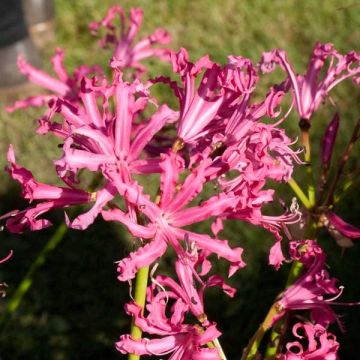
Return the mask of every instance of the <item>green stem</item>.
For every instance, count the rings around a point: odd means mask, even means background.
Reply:
[[[144,309],[146,300],[146,294],[147,286],[149,271],[149,267],[144,267],[139,269],[136,276],[135,287],[135,295],[134,299],[137,305]],[[131,329],[130,333],[132,338],[135,340],[141,339],[142,335],[142,330],[138,327],[137,327],[133,319],[131,326]],[[140,355],[133,354],[129,354],[128,360],[136,360],[140,359]]]
[[[277,302],[272,305],[263,322],[259,327],[253,337],[250,341],[248,345],[244,350],[241,360],[251,360],[255,359],[258,352],[258,348],[267,330],[269,330],[272,324],[274,318],[279,312],[278,302]]]
[[[270,336],[270,340],[267,346],[265,354],[265,359],[269,360],[274,358],[275,360],[281,346],[281,341],[286,333],[288,320],[286,315],[280,319],[272,330]],[[292,285],[301,275],[304,267],[302,263],[295,261],[293,263],[289,273],[285,288],[285,289]]]
[[[311,207],[311,202],[297,183],[292,177],[288,182],[287,184],[289,185],[294,192],[305,207],[306,209],[310,209]]]
[[[26,274],[20,283],[11,299],[10,300],[0,321],[0,325],[3,329],[6,326],[7,322],[12,315],[18,308],[23,298],[30,288],[32,284],[34,279],[34,275],[39,268],[44,264],[49,253],[54,250],[64,237],[68,229],[65,224],[61,224],[56,231],[48,241],[45,246],[38,255],[35,260],[31,265]]]

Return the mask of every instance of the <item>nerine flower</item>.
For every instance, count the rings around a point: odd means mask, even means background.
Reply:
[[[183,171],[183,162],[179,155],[171,153],[162,155],[160,187],[160,193],[159,200],[155,202],[151,201],[149,197],[143,193],[143,189],[135,183],[130,184],[121,182],[120,179],[114,179],[113,183],[121,196],[136,207],[138,212],[146,217],[148,224],[145,226],[133,221],[130,216],[120,209],[113,209],[102,212],[104,219],[123,223],[134,236],[147,240],[145,245],[138,250],[119,262],[118,269],[120,281],[132,279],[140,267],[149,265],[165,253],[168,243],[172,246],[178,254],[182,254],[181,240],[187,239],[196,245],[196,247],[208,253],[213,253],[228,260],[230,264],[229,275],[245,265],[241,258],[242,248],[231,249],[226,240],[214,239],[207,235],[186,230],[182,227],[202,221],[213,216],[215,217],[221,214],[227,209],[236,206],[237,198],[232,194],[222,194],[216,195],[196,206],[187,207],[192,200],[201,192],[206,179],[205,170],[211,161],[206,159],[188,174],[182,184],[177,184],[180,175]]]
[[[275,317],[274,321],[281,317],[286,311],[293,310],[310,310],[312,318],[316,323],[326,327],[336,320],[342,329],[341,324],[331,307],[332,304],[340,304],[335,301],[342,293],[343,288],[336,285],[337,280],[329,276],[328,272],[324,269],[325,263],[325,254],[317,244],[312,240],[297,242],[290,242],[290,254],[293,259],[303,263],[306,269],[305,273],[282,293],[277,303],[279,314]],[[358,303],[349,303],[346,305],[354,305]]]
[[[167,31],[161,28],[156,29],[154,33],[146,37],[141,38],[138,42],[134,44],[137,35],[141,25],[143,17],[143,12],[141,8],[131,8],[129,18],[127,19],[123,8],[117,5],[110,8],[106,16],[99,22],[93,22],[88,26],[93,35],[97,35],[101,27],[106,28],[107,34],[100,41],[101,46],[105,46],[109,43],[114,44],[115,48],[111,62],[111,66],[122,69],[129,68],[134,68],[141,73],[147,69],[139,62],[144,59],[151,57],[157,57],[164,60],[170,60],[170,50],[165,48],[157,48],[153,45],[162,45],[167,44],[172,40]],[[121,25],[120,32],[114,24],[117,15],[120,19]]]
[[[104,188],[94,193],[91,193],[71,187],[62,187],[45,184],[35,180],[31,172],[16,163],[15,155],[11,145],[8,152],[8,160],[12,166],[7,169],[13,179],[19,182],[22,188],[22,193],[23,197],[31,202],[36,201],[41,201],[21,211],[13,211],[2,216],[1,219],[7,219],[6,226],[9,231],[16,233],[22,232],[28,228],[32,230],[39,230],[51,226],[51,221],[39,217],[49,211],[56,208],[64,208],[75,205],[79,205],[94,202],[93,207],[88,211],[80,215],[73,221],[76,223],[80,221],[84,229],[91,224],[102,209],[104,205],[114,197],[114,193],[110,185],[104,186]]]
[[[315,46],[313,52],[306,74],[302,75],[297,74],[288,60],[287,55],[285,51],[276,49],[270,52],[263,53],[260,65],[261,70],[266,73],[274,70],[276,63],[287,73],[288,77],[287,81],[293,92],[293,97],[296,108],[301,119],[310,120],[312,115],[333,88],[342,81],[347,78],[352,77],[355,83],[359,83],[360,79],[360,55],[352,51],[345,55],[339,54],[331,43],[322,44],[318,42]]]
[[[253,89],[257,78],[253,71],[251,63],[242,59],[229,58],[229,63],[223,67],[209,59],[207,55],[201,58],[195,63],[190,62],[187,51],[183,48],[176,54],[172,54],[173,71],[180,74],[181,79],[183,86],[178,86],[172,82],[171,83],[179,100],[180,106],[180,117],[177,130],[178,141],[176,147],[181,147],[183,143],[194,144],[212,130],[207,127],[211,122],[215,120],[221,107],[225,109],[233,107],[240,95],[247,96]],[[201,77],[199,85],[197,87],[196,80]],[[243,68],[248,69],[243,73]]]
[[[58,110],[66,120],[66,127],[63,127],[63,132],[68,134],[63,145],[64,156],[55,163],[62,178],[69,172],[76,174],[80,169],[86,168],[91,171],[100,171],[112,182],[114,177],[119,177],[123,181],[130,181],[132,173],[150,173],[159,172],[159,159],[147,158],[142,157],[143,150],[157,132],[167,123],[173,122],[177,118],[177,114],[166,105],[160,106],[156,112],[147,120],[136,126],[136,120],[149,102],[149,97],[144,86],[140,82],[128,83],[118,78],[110,89],[104,89],[103,108],[101,112],[96,102],[97,91],[90,88],[84,88],[81,92],[81,97],[84,109],[83,113],[79,114],[76,108],[70,106],[66,103],[60,101]],[[115,111],[110,110],[109,102],[115,99]]]
[[[143,331],[151,335],[151,338],[144,337],[139,340],[135,340],[129,335],[122,335],[116,345],[117,350],[124,354],[129,353],[140,355],[155,355],[159,356],[170,355],[169,359],[173,360],[190,359],[221,359],[216,348],[209,349],[205,345],[222,335],[216,328],[216,325],[202,318],[203,322],[201,326],[188,323],[187,313],[192,312],[195,316],[200,315],[204,317],[201,296],[191,283],[183,283],[187,280],[192,280],[192,274],[188,273],[178,261],[177,272],[182,281],[180,285],[168,277],[158,277],[153,279],[153,283],[147,290],[147,296],[146,315],[143,314],[142,308],[135,303],[127,304],[125,308],[127,313],[132,316],[135,324]]]
[[[279,360],[339,360],[338,354],[339,344],[336,339],[336,336],[331,333],[327,332],[326,328],[319,324],[313,324],[309,322],[307,323],[298,323],[293,326],[292,333],[299,340],[287,343],[286,346],[286,353],[280,355]],[[304,347],[304,342],[306,342],[308,346]]]
[[[200,275],[205,276],[210,269],[203,265],[207,260],[205,256],[199,256],[196,246],[185,244],[190,247],[191,252],[187,251],[184,255],[180,255],[176,261],[175,269],[179,283],[170,277],[161,275],[156,276],[153,280],[153,284],[159,287],[168,294],[171,294],[181,299],[189,307],[189,311],[204,325],[208,325],[207,317],[204,308],[203,295],[205,288],[216,286],[220,286],[226,294],[232,297],[235,295],[236,290],[225,283],[221,276],[217,275],[212,275],[204,282],[200,276]],[[198,274],[197,269],[198,267],[202,268],[201,274]]]
[[[38,95],[30,97],[24,100],[16,101],[13,105],[6,108],[7,112],[12,112],[18,109],[30,107],[38,107],[46,105],[49,101],[58,97],[59,96],[71,103],[76,103],[78,99],[80,87],[80,83],[83,77],[92,73],[102,77],[102,69],[98,66],[92,66],[90,67],[82,65],[75,69],[72,75],[69,75],[63,64],[64,54],[63,50],[58,48],[51,60],[53,69],[57,77],[56,78],[37,68],[28,63],[23,57],[18,57],[17,64],[20,72],[28,78],[30,82],[51,93],[48,94]]]

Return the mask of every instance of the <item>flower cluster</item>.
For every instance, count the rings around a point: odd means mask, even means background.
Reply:
[[[126,305],[126,312],[133,317],[135,325],[152,337],[139,339],[124,334],[115,346],[120,352],[142,355],[171,355],[170,359],[220,359],[221,355],[217,347],[206,347],[221,335],[215,323],[207,317],[203,299],[205,289],[216,285],[232,297],[235,292],[220,275],[208,275],[215,258],[223,258],[229,265],[228,278],[244,267],[239,239],[223,240],[219,234],[227,220],[243,221],[262,227],[276,238],[270,253],[269,263],[279,269],[285,259],[281,249],[289,245],[290,258],[303,264],[305,272],[279,296],[274,322],[291,310],[310,310],[312,323],[294,325],[294,335],[299,338],[298,329],[303,328],[310,341],[307,351],[297,342],[289,343],[281,359],[332,359],[338,348],[337,340],[325,330],[337,318],[330,305],[342,292],[325,269],[325,255],[315,241],[301,239],[282,245],[282,230],[301,220],[301,213],[296,205],[282,207],[271,185],[275,182],[288,182],[292,176],[294,166],[303,164],[301,150],[280,126],[290,113],[284,114],[281,109],[284,96],[290,92],[299,117],[308,121],[334,86],[349,77],[359,84],[360,65],[358,53],[340,55],[331,44],[316,44],[306,76],[296,75],[284,51],[276,50],[264,54],[258,65],[241,56],[229,56],[225,65],[214,62],[207,55],[192,63],[185,48],[177,51],[155,46],[169,43],[171,36],[162,28],[136,42],[143,15],[141,9],[132,9],[128,18],[121,6],[112,7],[104,19],[90,25],[91,33],[98,34],[103,26],[107,32],[100,45],[114,44],[114,51],[110,62],[111,80],[104,76],[105,71],[96,66],[80,66],[71,77],[62,65],[63,51],[58,49],[52,61],[57,79],[19,59],[19,69],[33,82],[52,93],[16,102],[8,111],[31,106],[49,106],[38,122],[38,134],[51,133],[62,141],[62,156],[53,163],[63,186],[45,184],[36,180],[30,171],[16,163],[14,148],[9,147],[7,172],[21,185],[23,197],[31,202],[26,209],[13,211],[3,216],[8,232],[20,233],[28,229],[39,230],[51,225],[46,214],[53,209],[89,204],[90,209],[74,218],[65,212],[65,221],[69,228],[84,230],[100,215],[105,221],[121,223],[133,237],[140,238],[140,246],[118,262],[117,269],[119,281],[132,281],[140,269],[158,262],[170,246],[176,255],[175,270],[179,283],[170,277],[160,275],[151,278],[152,284],[148,287],[145,310],[134,301]],[[281,84],[274,85],[262,99],[254,94],[261,76],[272,71],[277,64],[284,70],[287,77]],[[161,58],[173,68],[172,78],[161,76],[151,79],[143,80],[146,67],[140,62],[149,57]],[[174,109],[152,97],[152,87],[159,83],[165,84],[173,94],[178,107]],[[350,237],[358,237],[359,231],[349,225],[345,226],[334,213],[328,212],[326,217],[338,230]],[[98,179],[96,188],[85,188],[81,179],[84,172],[93,172]],[[193,225],[210,220],[212,235],[198,232]],[[270,214],[263,209],[268,202],[279,206],[280,212]],[[327,140],[324,155],[328,161],[331,145]],[[121,32],[113,23],[118,15],[121,21]]]

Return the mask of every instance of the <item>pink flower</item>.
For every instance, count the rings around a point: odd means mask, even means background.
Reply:
[[[134,236],[148,240],[145,245],[125,259],[120,261],[118,266],[119,280],[124,281],[133,278],[140,267],[149,265],[162,255],[170,243],[178,254],[182,254],[183,250],[179,242],[186,238],[198,248],[208,253],[213,253],[228,260],[230,264],[229,274],[230,276],[238,269],[245,265],[241,258],[242,248],[231,249],[225,240],[214,239],[207,235],[199,234],[181,229],[185,226],[202,221],[210,217],[220,215],[227,209],[235,206],[237,199],[231,194],[222,194],[216,195],[199,205],[186,208],[189,203],[201,192],[205,180],[205,171],[211,160],[205,160],[198,165],[196,169],[192,169],[181,185],[181,190],[178,190],[177,183],[179,176],[183,171],[183,163],[179,155],[171,153],[167,155],[163,154],[160,166],[162,170],[160,182],[160,193],[159,204],[152,202],[148,196],[144,195],[141,187],[135,183],[130,184],[114,179],[114,184],[121,195],[141,213],[148,219],[148,225],[144,226],[136,223],[130,216],[119,209],[114,209],[102,212],[104,219],[122,222]]]
[[[325,268],[325,255],[319,246],[312,240],[297,242],[290,242],[290,254],[293,260],[296,260],[304,264],[306,272],[280,295],[280,299],[277,303],[279,311],[279,315],[275,317],[274,321],[281,317],[286,311],[293,310],[310,310],[312,318],[316,323],[326,327],[332,322],[337,321],[341,329],[343,327],[331,307],[332,304],[340,305],[335,301],[342,293],[343,287],[336,287],[336,278],[331,278]],[[359,303],[347,303],[346,305],[355,305]],[[327,299],[326,296],[332,296]]]
[[[22,211],[14,211],[2,216],[1,219],[7,219],[6,226],[9,231],[17,233],[22,232],[29,227],[32,230],[39,230],[52,225],[48,219],[39,219],[39,216],[55,208],[64,208],[69,206],[89,203],[94,201],[95,203],[91,209],[74,220],[75,226],[80,220],[83,229],[92,223],[104,205],[115,196],[109,185],[100,190],[95,193],[90,193],[71,187],[62,187],[50,185],[38,182],[34,179],[31,172],[17,164],[12,146],[10,146],[8,152],[8,157],[11,167],[7,169],[13,179],[19,182],[22,188],[22,193],[23,197],[31,202],[39,200],[43,201]]]
[[[166,124],[172,122],[177,118],[178,114],[165,105],[160,106],[156,112],[148,119],[137,125],[136,121],[150,100],[147,88],[138,81],[131,83],[124,82],[120,77],[116,77],[112,86],[101,89],[93,89],[91,84],[85,77],[80,95],[83,108],[81,114],[76,108],[65,102],[57,101],[57,111],[64,116],[64,126],[57,126],[53,125],[54,131],[63,133],[66,137],[63,148],[64,152],[63,157],[56,162],[57,169],[61,177],[67,176],[68,173],[75,174],[81,169],[85,168],[91,171],[102,171],[103,175],[111,181],[115,178],[119,178],[123,181],[130,181],[132,173],[145,174],[159,172],[159,159],[146,158],[142,156],[143,151],[156,133]],[[98,92],[102,92],[102,110],[99,110],[96,100],[99,96]],[[115,100],[115,111],[112,110],[110,103]]]
[[[158,81],[168,82],[175,91],[180,103],[180,118],[177,129],[178,141],[179,145],[185,143],[194,145],[201,138],[214,131],[209,124],[216,128],[221,117],[226,115],[239,101],[239,96],[242,95],[244,99],[248,99],[253,91],[257,78],[256,72],[250,61],[244,58],[229,57],[228,64],[223,67],[209,59],[207,55],[201,58],[195,63],[190,62],[187,51],[183,48],[176,54],[172,54],[173,71],[180,74],[183,85],[182,87],[177,86],[174,82],[162,78]],[[196,80],[202,75],[199,85],[197,87]],[[215,121],[216,124],[211,123]]]
[[[208,321],[204,322],[202,326],[185,323],[185,317],[188,312],[195,309],[195,315],[199,312],[203,315],[202,303],[197,291],[188,284],[177,285],[172,279],[165,277],[157,277],[148,289],[147,294],[146,316],[144,316],[141,308],[135,303],[126,304],[126,312],[133,317],[136,325],[145,332],[153,336],[151,339],[144,337],[139,340],[135,340],[129,335],[122,335],[116,345],[117,350],[124,354],[129,353],[140,355],[155,355],[159,356],[170,355],[169,359],[173,360],[190,359],[220,359],[218,352],[215,348],[209,349],[204,346],[221,335],[216,326]],[[183,269],[177,268],[178,275],[184,280],[188,276],[182,273]],[[163,286],[165,286],[170,289],[164,291]],[[187,296],[192,294],[190,300]],[[195,304],[196,300],[200,302]],[[186,285],[186,289],[182,286]]]
[[[99,66],[88,67],[83,65],[74,70],[72,75],[68,74],[63,65],[64,54],[63,50],[58,48],[55,53],[51,61],[53,66],[53,70],[57,76],[57,79],[43,71],[30,65],[26,60],[21,57],[18,58],[17,64],[21,73],[28,77],[29,81],[38,86],[50,92],[50,94],[38,95],[28,98],[28,99],[16,101],[13,105],[6,108],[7,112],[12,112],[18,109],[30,107],[36,107],[43,106],[51,100],[59,96],[72,103],[76,103],[78,100],[78,95],[80,87],[80,82],[83,77],[91,73],[94,73],[102,76],[102,72]]]
[[[333,44],[328,43],[324,44],[316,43],[306,75],[300,75],[296,74],[288,60],[286,52],[281,50],[275,50],[263,53],[260,67],[263,72],[269,72],[274,70],[275,64],[279,64],[288,74],[288,85],[293,89],[293,98],[298,112],[301,119],[309,120],[320,104],[334,87],[343,80],[350,77],[357,83],[359,82],[360,66],[359,62],[360,56],[353,51],[345,55],[339,54],[334,48]],[[330,60],[330,64],[326,65],[328,59]]]
[[[339,348],[339,344],[336,340],[335,336],[327,331],[322,325],[309,323],[298,323],[293,326],[293,335],[302,341],[295,341],[286,344],[286,353],[279,356],[279,360],[338,360],[338,356],[337,353]],[[304,338],[307,342],[307,347],[304,349]],[[298,330],[304,330],[301,332]]]
[[[139,31],[142,22],[143,12],[141,8],[131,8],[128,20],[126,17],[123,9],[119,5],[109,8],[107,15],[99,22],[94,22],[89,25],[89,29],[93,35],[97,35],[100,28],[103,27],[107,30],[107,33],[100,43],[103,47],[109,43],[114,44],[115,48],[111,62],[112,66],[120,69],[131,68],[135,68],[139,73],[143,72],[147,69],[139,63],[141,60],[151,57],[157,57],[163,60],[170,60],[170,50],[163,48],[157,48],[153,46],[167,44],[171,41],[171,37],[165,30],[160,28],[156,29],[154,33],[146,37],[142,38],[134,45],[135,38]],[[117,32],[117,28],[114,24],[116,14],[120,19],[121,25],[119,35]]]
[[[176,260],[175,269],[180,285],[173,279],[167,276],[158,275],[153,281],[153,284],[161,287],[167,293],[172,294],[181,299],[184,303],[188,305],[190,311],[203,325],[207,325],[208,323],[204,308],[203,295],[205,288],[215,286],[220,286],[226,294],[232,297],[235,295],[236,290],[225,283],[221,276],[217,275],[210,276],[206,282],[202,280],[196,270],[199,266],[203,267],[205,261],[207,261],[205,257],[199,257],[195,247],[194,246],[191,253],[187,252]],[[200,285],[199,291],[196,284]],[[193,245],[185,245],[191,247]],[[203,271],[201,275],[205,275]],[[209,267],[206,272],[210,270]]]

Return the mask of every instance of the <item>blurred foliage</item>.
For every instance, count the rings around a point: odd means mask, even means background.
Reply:
[[[115,262],[127,254],[131,246],[119,226],[99,221],[85,232],[69,231],[63,242],[49,257],[47,262],[35,276],[33,287],[14,316],[0,335],[0,358],[4,360],[23,359],[118,359],[122,357],[113,347],[120,334],[127,332],[129,320],[123,313],[123,305],[128,299],[128,286],[117,281]],[[288,0],[219,1],[161,0],[123,1],[123,7],[139,6],[144,9],[145,16],[141,34],[148,34],[158,27],[165,27],[174,38],[172,48],[186,47],[194,60],[207,53],[215,60],[225,62],[228,54],[247,56],[257,63],[262,52],[276,47],[285,49],[298,72],[304,73],[315,41],[333,42],[339,51],[347,52],[353,49],[359,52],[360,22],[360,2],[329,0],[321,2]],[[206,304],[211,318],[217,321],[224,334],[221,340],[229,359],[239,358],[240,352],[261,321],[274,298],[284,285],[287,271],[286,266],[278,272],[267,266],[267,255],[273,239],[262,230],[245,224],[231,222],[221,236],[244,247],[244,257],[248,266],[229,281],[239,290],[234,300],[220,296],[216,289],[209,290]],[[87,28],[89,22],[102,18],[109,6],[117,2],[111,0],[56,0],[57,45],[66,49],[66,66],[71,69],[83,63],[107,65],[111,50],[99,50],[97,42],[89,34]],[[57,139],[34,136],[35,121],[42,111],[22,111],[9,115],[0,109],[0,163],[5,165],[5,154],[9,142],[14,144],[19,163],[31,169],[36,177],[43,181],[57,182],[51,160],[60,156]],[[12,235],[5,232],[1,234],[2,245],[0,255],[6,254],[8,249],[14,249],[15,253],[12,259],[0,267],[0,278],[9,284],[8,297],[0,302],[0,314],[25,273],[55,229],[51,228],[41,232]],[[360,254],[359,244],[343,253],[324,231],[320,242],[329,253],[328,260],[331,273],[345,285],[344,301],[360,300],[360,283],[355,280]],[[359,113],[359,90],[348,80],[339,86],[330,96],[341,116],[340,136],[336,145],[337,154],[341,153]],[[342,315],[347,329],[347,334],[338,334],[341,345],[340,359],[354,359],[354,352],[360,340],[358,328],[360,309],[356,307],[338,307],[337,312]],[[0,177],[0,213],[26,205],[20,200],[19,191],[4,172]],[[345,219],[354,224],[359,223],[359,193],[355,185],[337,209]],[[313,119],[313,153],[318,153],[321,133],[335,111],[333,106],[323,106]],[[168,65],[149,60],[150,75],[169,74]],[[284,123],[292,137],[298,136],[296,115],[294,114]],[[44,68],[50,69],[48,59],[56,46],[49,46],[44,53]],[[288,202],[293,195],[287,187],[282,186],[279,194]],[[162,268],[167,273],[173,261],[170,253],[164,260]],[[162,86],[158,87],[155,94],[164,100],[170,99]],[[272,81],[279,81],[284,75],[279,72],[264,82],[264,88]],[[54,224],[61,224],[63,213],[54,215]],[[216,269],[225,274],[224,266],[217,263]],[[302,167],[294,173],[301,178],[303,171]],[[349,171],[355,167],[355,160],[350,161]],[[353,153],[360,149],[358,144]]]

